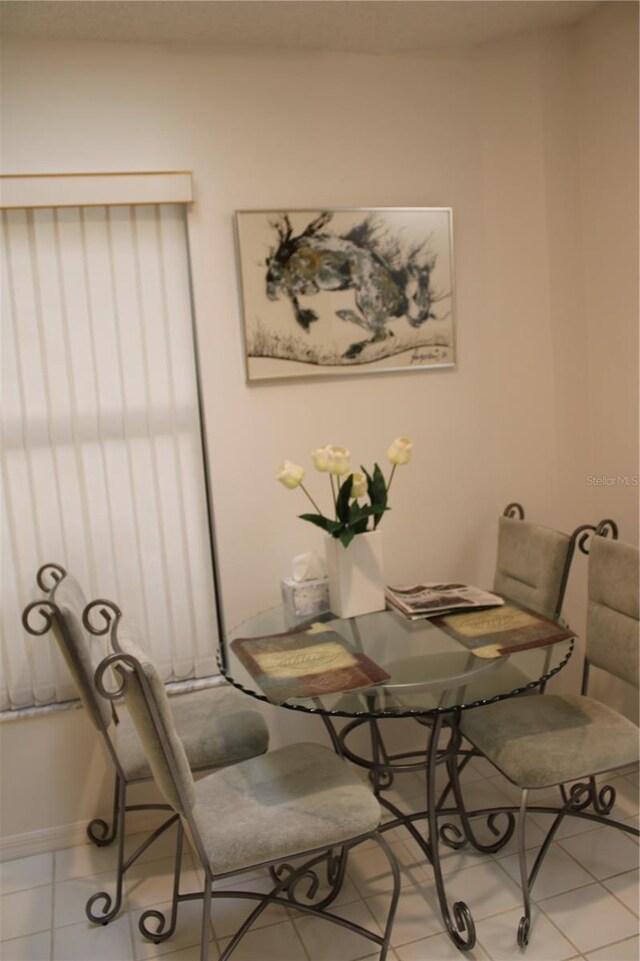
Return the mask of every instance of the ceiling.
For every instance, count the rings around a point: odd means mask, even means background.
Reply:
[[[136,42],[206,42],[221,48],[277,48],[369,53],[419,53],[445,47],[475,44],[510,36],[527,30],[576,22],[599,4],[592,0],[412,0],[212,0],[47,0],[1,0],[0,11],[2,33],[5,38],[24,39]]]

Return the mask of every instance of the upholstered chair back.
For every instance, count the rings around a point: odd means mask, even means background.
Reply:
[[[601,536],[593,536],[589,553],[587,642],[586,647],[589,663],[637,686],[639,669],[639,550],[633,546]]]
[[[85,630],[82,621],[82,613],[86,605],[86,599],[80,586],[74,577],[66,573],[52,588],[49,598],[58,610],[52,624],[56,640],[71,674],[77,685],[80,697],[91,721],[100,731],[108,727],[112,721],[112,711],[108,702],[97,693],[94,681],[95,670],[105,655],[106,649],[104,638],[93,636]]]
[[[141,741],[156,784],[169,805],[178,813],[185,815],[193,806],[195,798],[194,783],[185,749],[176,731],[166,690],[155,664],[141,648],[131,630],[120,624],[118,632],[118,644],[122,651],[133,658],[135,663],[129,664],[117,660],[115,670],[121,672],[126,681],[124,688],[124,701]]]
[[[571,537],[556,530],[511,517],[501,516],[499,520],[498,553],[493,587],[495,591],[508,597],[545,616],[552,618],[560,614],[566,566],[571,546]]]

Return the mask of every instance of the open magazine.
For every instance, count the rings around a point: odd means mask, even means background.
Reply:
[[[504,604],[504,600],[499,596],[473,586],[456,583],[434,583],[416,585],[405,587],[386,587],[385,592],[386,599],[390,606],[396,609],[410,619],[424,618],[450,611],[498,606]]]

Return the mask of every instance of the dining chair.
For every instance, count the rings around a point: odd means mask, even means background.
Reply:
[[[49,563],[40,568],[36,576],[37,586],[47,594],[46,599],[29,603],[22,615],[23,626],[31,635],[40,636],[51,630],[78,689],[79,696],[90,720],[99,733],[114,769],[115,779],[111,826],[101,818],[92,819],[87,828],[87,836],[96,846],[105,846],[117,839],[116,885],[114,896],[105,891],[98,892],[88,899],[85,910],[88,920],[105,925],[116,916],[121,906],[124,875],[141,854],[177,820],[173,813],[125,859],[126,816],[129,812],[169,810],[165,804],[127,804],[127,793],[130,786],[150,779],[152,775],[143,747],[130,716],[113,702],[109,703],[96,692],[94,676],[96,668],[107,652],[104,638],[86,629],[82,617],[87,602],[77,580],[59,565]],[[265,721],[259,712],[248,707],[247,697],[226,683],[212,688],[197,690],[171,697],[170,704],[175,725],[192,769],[197,772],[232,764],[263,753],[268,749],[269,736]],[[96,602],[101,611],[105,603]]]
[[[184,747],[177,733],[167,696],[156,667],[129,631],[118,634],[118,614],[112,620],[111,644],[114,651],[96,670],[96,686],[109,701],[122,695],[141,739],[158,788],[179,819],[171,918],[151,908],[142,914],[138,928],[147,939],[160,944],[175,931],[179,903],[186,900],[202,900],[200,961],[208,959],[211,898],[239,898],[259,901],[220,954],[219,961],[226,961],[250,927],[270,904],[293,907],[304,914],[317,915],[379,945],[381,961],[386,958],[400,887],[399,868],[389,847],[377,831],[382,814],[375,796],[343,759],[323,745],[312,743],[293,744],[212,773],[194,782]],[[394,887],[382,935],[326,910],[340,890],[349,849],[371,838],[381,846],[390,863]],[[191,843],[205,875],[202,891],[180,893],[180,873],[184,832]],[[221,889],[216,886],[234,876],[268,866],[274,884],[270,892]],[[312,904],[319,885],[318,868],[325,867],[331,891]],[[297,895],[300,883],[309,884],[306,903]],[[104,679],[118,676],[116,690]],[[302,859],[295,867],[289,862]]]
[[[498,545],[493,590],[508,600],[514,601],[554,621],[561,616],[569,575],[577,549],[586,555],[588,541],[598,527],[604,535],[618,536],[617,526],[613,520],[605,519],[597,524],[581,524],[569,535],[561,531],[526,520],[523,506],[516,502],[508,504],[498,522]],[[507,664],[501,675],[501,690],[505,688],[505,678],[509,676],[512,689],[527,694],[544,694],[545,684],[531,689],[528,677],[514,666]],[[484,700],[495,696],[497,691],[492,678],[474,685],[474,698]]]
[[[604,537],[600,528],[590,540],[589,555],[586,649],[582,687],[580,695],[548,695],[530,698],[514,698],[460,713],[459,730],[506,778],[520,789],[521,799],[517,814],[517,840],[524,910],[517,932],[518,945],[523,948],[528,942],[531,925],[531,890],[545,855],[563,819],[568,815],[608,824],[630,834],[640,835],[637,829],[608,817],[615,803],[615,789],[610,785],[598,788],[595,777],[639,761],[639,727],[613,709],[587,695],[590,664],[637,687],[639,662],[639,551],[635,547]],[[527,809],[556,815],[528,874],[525,846],[526,817]],[[563,804],[559,807],[528,806],[529,791],[560,786]],[[457,766],[450,765],[450,776],[457,779]],[[462,801],[459,781],[455,789],[457,800]]]
[[[595,525],[585,524],[575,529],[571,535],[525,520],[525,510],[519,503],[514,502],[507,505],[498,523],[498,547],[492,590],[553,620],[557,620],[561,612],[570,569],[576,548],[586,553],[585,545],[589,537],[596,529]],[[377,778],[377,786],[382,790],[392,787],[395,773],[421,771],[424,766],[424,751],[393,754],[387,749],[380,721],[357,720],[348,725],[344,732],[345,738],[364,724],[369,724],[372,759],[379,770],[386,768],[386,774]],[[499,683],[490,676],[473,684],[473,700],[489,700],[508,687],[523,694],[540,693],[540,689],[532,686],[528,677],[516,667],[507,664],[501,670]],[[502,835],[492,824],[491,831],[494,836],[490,842],[480,842],[469,821],[465,826],[465,836],[480,852],[493,853],[508,842],[515,828],[515,822],[511,817]],[[480,756],[479,750],[462,746],[458,737],[457,742],[446,749],[457,753],[460,774],[474,757]],[[600,522],[606,530],[617,537],[617,527],[612,520]],[[443,806],[452,787],[447,784],[438,802],[438,808]],[[462,836],[447,835],[444,843],[462,844]],[[430,722],[418,717],[416,722],[428,727]],[[394,663],[385,665],[387,670],[393,671]]]
[[[552,620],[558,620],[561,614],[568,580],[576,550],[588,555],[589,540],[598,530],[602,536],[618,537],[618,527],[612,519],[603,519],[598,525],[584,524],[577,527],[571,535],[526,520],[523,506],[516,502],[508,504],[499,520],[497,557],[493,587],[494,591]],[[444,843],[457,849],[468,842],[481,854],[493,854],[505,847],[515,832],[516,820],[513,812],[507,812],[500,828],[499,818],[490,815],[487,819],[485,835],[482,839],[475,828],[474,818],[468,815],[463,805],[459,802],[461,824],[449,823],[443,833]],[[528,676],[516,666],[507,663],[502,669],[499,688],[491,675],[473,685],[473,703],[491,702],[500,692],[509,687],[519,696],[544,695],[546,684],[532,685]],[[438,807],[443,807],[450,792],[455,792],[465,767],[475,758],[484,756],[477,744],[463,745],[462,727],[454,723],[450,742],[447,750],[456,756],[458,769],[455,777],[451,776],[438,801]]]

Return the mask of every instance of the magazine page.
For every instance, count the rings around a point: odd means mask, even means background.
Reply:
[[[400,587],[387,587],[384,592],[388,603],[410,618],[428,617],[450,611],[473,608],[501,606],[505,601],[499,596],[473,586],[459,583],[432,583]]]

